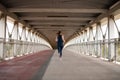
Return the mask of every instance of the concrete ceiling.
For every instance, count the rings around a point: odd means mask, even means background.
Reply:
[[[46,38],[54,48],[55,46],[55,37],[58,30],[60,30],[62,31],[64,35],[66,40],[68,40],[78,31],[82,30],[86,28],[86,26],[90,24],[90,22],[94,21],[96,18],[102,14],[106,13],[112,5],[119,1],[120,0],[0,0],[0,2],[9,12],[13,13],[18,16],[19,19],[24,21],[31,26],[31,28],[39,32],[46,37]]]

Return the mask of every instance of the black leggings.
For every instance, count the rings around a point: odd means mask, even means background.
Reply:
[[[61,58],[62,56],[62,52],[63,46],[58,46],[58,52],[60,55]]]

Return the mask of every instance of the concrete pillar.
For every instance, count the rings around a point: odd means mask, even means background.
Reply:
[[[84,34],[83,38],[84,36],[84,42],[87,42],[87,30],[84,30],[83,36]]]
[[[83,33],[82,31],[80,37],[81,35],[81,43],[83,43]]]
[[[36,33],[36,38],[35,39],[37,44],[38,42],[38,33]]]
[[[77,35],[77,52],[79,55],[79,37],[78,36],[80,35]]]
[[[26,47],[26,29],[24,25],[23,28],[23,32],[22,30],[21,40],[23,41],[22,48],[22,54],[26,55],[25,54],[27,53],[26,50],[27,52]]]
[[[28,30],[27,41],[30,41],[31,35],[30,31],[31,33],[31,29]]]
[[[95,43],[93,34],[93,27],[89,27],[89,49],[90,55],[95,55],[95,44],[93,43]],[[94,41],[94,42],[93,42],[93,41]]]
[[[83,32],[81,32],[81,38],[80,36],[81,40],[81,53],[84,54],[83,49],[84,51],[84,47],[83,36]]]
[[[14,29],[12,35],[12,39],[14,39],[14,56],[17,56],[18,55],[18,51],[19,45],[17,44],[18,42],[18,22],[16,20],[14,23]]]
[[[114,21],[112,19],[115,17],[111,15],[108,17],[108,59],[111,61],[115,56],[115,44],[111,42],[113,41],[115,41],[111,39],[115,36],[114,32],[115,30]]]
[[[103,37],[101,29],[101,23],[99,21],[96,26],[96,34],[95,39],[97,44],[96,48],[97,46],[96,50],[97,48],[96,52],[97,50],[97,57],[100,57],[101,55],[101,45],[100,40],[102,40],[102,35]]]
[[[35,50],[37,51],[38,44],[37,33],[35,33],[35,41],[36,45],[35,46]]]
[[[32,42],[33,42],[32,47],[32,51],[34,54],[35,50],[35,32],[32,32]]]
[[[33,30],[29,29],[28,34],[28,39],[29,43],[28,48],[28,53],[32,53],[32,31]]]
[[[31,53],[31,41],[30,43],[31,39],[31,29],[28,29],[28,34],[27,32],[26,39],[28,44],[27,53]]]
[[[14,23],[14,29],[12,33],[12,39],[17,40],[18,40],[18,22],[16,20]]]
[[[0,15],[1,16],[0,23],[0,59],[3,59],[4,57],[4,51],[5,47],[4,49],[4,43],[6,40],[6,23],[5,25],[6,20],[6,16],[3,14]]]
[[[81,41],[80,43],[81,39],[80,41],[80,35],[79,33],[78,40],[78,52],[80,55],[80,45]]]
[[[87,47],[87,41],[88,43],[87,39],[88,41],[87,36],[87,30],[85,30],[84,33],[84,50],[85,54],[89,55],[87,54],[89,53]]]
[[[93,27],[90,27],[89,30],[89,41],[94,41],[93,38]]]
[[[23,27],[23,31],[21,37],[22,35],[22,40],[25,41],[26,41],[26,29],[24,25]]]

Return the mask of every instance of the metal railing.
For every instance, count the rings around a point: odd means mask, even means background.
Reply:
[[[114,39],[109,40],[111,41],[105,40],[100,40],[96,41],[86,42],[80,43],[72,44],[66,47],[65,49],[67,49],[76,53],[81,54],[91,55],[94,56],[99,57],[110,60],[111,61],[115,61],[120,62],[120,39],[116,38]]]
[[[0,55],[0,59],[4,59],[8,58],[9,59],[15,57],[24,55],[36,52],[43,50],[50,49],[48,46],[43,44],[31,42],[25,41],[16,40],[12,39],[6,39],[6,42],[4,39],[0,38],[0,50],[1,48]]]

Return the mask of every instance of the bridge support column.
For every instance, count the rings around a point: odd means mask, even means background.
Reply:
[[[5,24],[6,20],[6,16],[5,15],[1,13],[0,16],[0,28],[1,26],[0,31],[0,39],[1,37],[0,42],[0,59],[4,59],[4,44],[6,40],[5,37],[6,39],[6,22]]]
[[[110,61],[114,59],[115,53],[115,47],[114,40],[111,39],[116,35],[114,34],[115,28],[113,18],[114,18],[111,14],[108,18],[108,58]]]
[[[12,55],[17,56],[18,54],[18,22],[16,20],[14,23],[14,29],[12,35],[13,35],[13,39],[15,39],[14,42],[14,54]]]
[[[101,44],[100,40],[102,40],[102,35],[103,37],[101,30],[101,23],[99,21],[96,26],[96,36],[95,37],[97,48],[96,47],[97,53],[97,57],[100,57],[101,55],[101,51],[102,53],[101,48]]]

